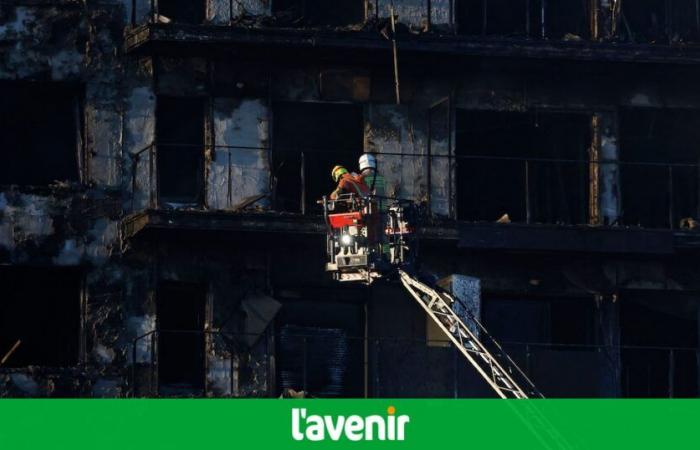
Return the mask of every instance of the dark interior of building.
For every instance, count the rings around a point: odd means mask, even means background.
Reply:
[[[79,181],[78,156],[81,152],[79,134],[81,127],[81,110],[78,92],[75,88],[57,83],[25,83],[1,82],[0,88],[0,147],[3,154],[3,162],[0,166],[0,184],[35,185],[46,185],[58,181]]]
[[[338,0],[330,2],[326,0],[272,0],[272,12],[283,24],[311,26],[318,25],[339,26],[359,23],[364,20],[364,0]]]
[[[485,325],[491,334],[502,342],[553,344],[557,346],[582,346],[594,344],[595,340],[594,319],[595,309],[593,298],[534,298],[498,297],[486,296],[483,301],[482,319]]]
[[[205,360],[205,335],[197,331],[204,331],[206,304],[206,290],[202,284],[164,281],[158,285],[157,300],[158,358],[158,380],[162,391],[187,393],[201,391],[204,386]]]
[[[159,96],[157,101],[156,132],[158,145],[157,150],[157,164],[158,192],[161,204],[173,203],[198,204],[203,203],[204,181],[204,125],[205,109],[203,99]]]
[[[622,385],[624,397],[695,397],[698,393],[697,355],[696,351],[698,336],[697,304],[692,300],[666,292],[648,293],[632,292],[621,296],[620,323],[622,349]],[[634,348],[642,346],[647,348]]]
[[[485,326],[502,344],[509,354],[532,378],[537,380],[537,387],[548,397],[599,397],[616,385],[616,374],[610,363],[608,349],[599,347],[597,324],[598,313],[593,297],[536,297],[499,295],[483,297],[482,316]]]
[[[545,34],[546,38],[573,40],[590,38],[590,6],[591,2],[588,0],[572,0],[568,1],[544,1],[545,29]]]
[[[585,114],[536,111],[528,113],[458,110],[456,139],[457,171],[457,212],[459,220],[494,221],[507,213],[513,222],[526,222],[528,207],[530,212],[530,222],[576,224],[587,223],[588,193],[589,186],[587,161],[590,142],[590,116]]]
[[[276,319],[276,338],[277,390],[281,392],[285,388],[299,389],[301,387],[319,397],[363,397],[364,311],[364,304],[362,295],[356,295],[356,289],[343,290],[333,289],[293,289],[279,291],[278,299],[284,303]]]
[[[700,114],[694,111],[646,108],[626,108],[619,111],[620,122],[621,174],[621,182],[623,218],[625,225],[634,225],[656,228],[677,228],[684,217],[698,217],[698,178],[697,167],[691,166],[699,163],[700,152],[694,144],[700,141]],[[669,163],[679,165],[669,167]]]
[[[580,38],[586,38],[590,35],[589,30],[589,2],[585,0],[579,0],[563,2],[538,0],[465,0],[456,2],[456,18],[460,34],[510,37],[527,36],[534,37],[561,38],[573,39]]]
[[[694,0],[675,0],[671,2],[664,0],[636,0],[632,1],[622,2],[620,22],[617,26],[621,37],[632,42],[641,43],[669,44],[668,42],[697,41],[700,31],[697,20],[698,6]]]
[[[534,17],[535,9],[529,6],[531,2],[527,0],[465,0],[456,2],[456,16],[460,33],[470,35],[500,35],[504,36],[515,35],[525,36],[530,29],[528,22],[530,17]]]
[[[81,292],[82,276],[80,270],[42,267],[5,266],[0,269],[0,282],[9,289],[4,292],[0,304],[0,360],[19,342],[15,351],[10,354],[3,366],[10,367],[44,366],[49,367],[69,367],[77,364],[79,355],[81,319]]]
[[[206,0],[157,0],[159,14],[166,17],[175,23],[194,24],[200,24],[204,22],[206,11]]]
[[[303,199],[306,213],[322,213],[316,202],[336,188],[331,176],[331,169],[336,165],[345,165],[350,171],[357,166],[357,155],[362,153],[364,134],[362,105],[319,103],[298,103],[284,102],[274,104],[273,174],[276,180],[275,198],[277,209],[292,212],[301,212]]]

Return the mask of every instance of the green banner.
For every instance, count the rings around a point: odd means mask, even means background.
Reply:
[[[0,449],[149,449],[320,448],[345,449],[383,448],[429,449],[457,445],[461,448],[496,449],[550,448],[555,449],[669,449],[700,447],[697,431],[700,417],[700,400],[414,400],[272,400],[257,399],[135,400],[0,400]]]

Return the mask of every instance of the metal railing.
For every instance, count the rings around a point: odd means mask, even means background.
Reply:
[[[363,21],[377,20],[381,17],[388,16],[391,4],[395,9],[395,13],[399,14],[409,8],[421,10],[419,14],[412,14],[406,13],[407,16],[419,16],[427,27],[431,26],[434,9],[431,0],[421,0],[420,5],[413,2],[407,5],[402,5],[400,0],[394,2],[381,0],[370,0],[370,4]],[[131,16],[130,21],[132,26],[160,23],[170,23],[177,20],[161,15],[158,0],[131,0]],[[251,13],[245,7],[244,3],[239,0],[227,0],[226,17],[210,18],[204,18],[204,23],[215,25],[234,26]],[[289,16],[295,11],[285,11],[288,18],[282,25],[293,23],[303,25],[306,16],[314,16],[308,11],[305,0],[301,0],[298,6],[297,17]],[[452,23],[453,19],[454,0],[448,0],[447,17],[448,23]],[[338,25],[339,20],[334,20],[328,26],[334,26]],[[355,25],[352,21],[346,25]],[[190,22],[192,18],[188,18],[188,23],[195,24]],[[275,12],[269,14],[275,16]],[[310,24],[313,26],[318,24]]]
[[[257,335],[241,333],[228,333],[217,331],[191,330],[152,330],[133,339],[130,353],[131,367],[129,379],[129,396],[145,396],[156,397],[162,395],[159,377],[159,352],[162,338],[172,336],[188,339],[196,344],[201,342],[202,346],[197,351],[202,358],[202,369],[208,366],[205,361],[207,349],[218,348],[218,357],[228,356],[228,364],[226,375],[228,379],[228,396],[238,396],[239,390],[236,384],[238,378],[236,372],[239,368],[239,356],[248,355],[250,349],[246,349],[241,340],[250,337],[264,339],[268,338],[267,334]],[[212,391],[206,373],[202,373],[203,378],[198,380],[190,388],[185,390],[187,396],[210,396]],[[268,382],[270,370],[269,352],[264,352],[264,365],[265,379],[264,384]],[[184,360],[189,356],[186,352],[179,352]],[[261,396],[267,396],[268,386],[262,386],[265,393]]]
[[[568,34],[570,38],[583,39],[589,39],[590,7],[590,2],[577,0],[570,0],[566,2],[551,0],[511,0],[506,3],[502,0],[477,0],[457,3],[457,25],[459,34],[478,36],[504,36],[537,39],[560,38]],[[563,21],[562,12],[554,9],[558,6],[563,6],[570,23]],[[563,25],[565,30],[557,29]]]
[[[415,158],[425,159],[424,170],[431,186],[417,187],[416,192],[431,191],[437,182],[447,183],[446,190],[457,188],[457,218],[461,220],[493,222],[508,213],[510,222],[529,224],[564,224],[571,225],[596,224],[638,226],[650,228],[677,229],[685,218],[700,218],[700,199],[697,194],[700,177],[700,166],[696,164],[564,159],[390,152],[377,153],[381,173],[383,165],[397,166],[392,159]],[[235,169],[265,171],[267,175],[261,173],[261,191],[247,194],[270,197],[272,210],[292,211],[277,198],[276,186],[282,177],[293,178],[285,181],[300,188],[301,198],[293,200],[299,205],[295,212],[312,212],[315,204],[309,204],[306,193],[310,180],[328,176],[326,172],[320,174],[310,173],[307,163],[320,155],[333,155],[339,159],[353,159],[360,152],[334,149],[309,149],[214,145],[162,144],[161,150],[169,152],[192,151],[201,156],[203,166],[199,169],[176,163],[168,166],[187,171],[181,178],[188,176],[201,180],[190,182],[198,191],[190,195],[200,200],[181,205],[164,197],[158,158],[158,145],[153,143],[131,154],[131,211],[184,206],[191,209],[233,210],[240,199],[233,196],[242,186],[234,174]],[[590,219],[599,207],[591,204],[591,196],[600,196],[595,187],[609,191],[607,199],[615,213],[604,219]],[[430,175],[437,160],[447,160],[447,174],[442,180]],[[247,162],[251,153],[257,153],[265,170],[239,163],[237,158],[242,155]],[[217,205],[206,205],[207,189],[212,185],[217,185]],[[206,164],[217,164],[217,171],[205,166],[204,153],[212,156]],[[295,169],[281,173],[279,168],[293,162]],[[211,183],[204,179],[204,175],[220,177]],[[328,178],[328,193],[333,189],[332,179]],[[600,186],[604,179],[609,180],[610,186]],[[171,179],[181,175],[169,173]]]
[[[613,36],[634,43],[644,43],[671,44],[685,42],[698,42],[700,38],[700,3],[695,0],[656,0],[655,4],[644,3],[631,1],[618,1],[614,3],[612,12]]]
[[[132,340],[131,356],[130,395],[140,397],[177,396],[278,397],[287,388],[320,397],[482,397],[492,394],[450,341],[387,337],[354,337],[324,332],[311,334],[278,332],[274,337],[266,332],[252,349],[239,342],[247,335],[209,331],[154,330]],[[696,348],[637,346],[616,346],[504,342],[502,346],[547,397],[697,397],[700,353]],[[209,359],[224,361],[223,366],[201,368],[199,387],[174,394],[159,378],[161,335],[200,336],[201,356],[209,350]],[[251,369],[244,367],[243,360],[257,369],[257,376],[246,379],[240,374]],[[185,362],[189,355],[180,350],[177,355]],[[183,362],[182,372],[190,373]]]
[[[572,0],[565,2],[550,0],[521,0],[511,3],[505,9],[503,0],[476,0],[469,3],[470,10],[462,11],[467,3],[450,0],[446,9],[447,23],[460,34],[479,36],[504,36],[540,39],[590,40],[591,18],[592,11],[590,1]],[[633,2],[613,2],[613,6],[603,12],[604,5],[596,4],[597,14],[611,16],[596,26],[600,35],[634,43],[658,43],[697,42],[700,38],[700,6],[696,0],[658,0],[656,8],[647,9],[647,3],[637,5]],[[389,6],[392,2],[401,23],[402,16],[419,17],[429,30],[437,13],[432,0],[422,0],[419,6],[379,0],[371,0],[366,20],[377,20],[388,15]],[[131,0],[131,26],[177,22],[176,18],[168,18],[160,14],[158,0]],[[229,17],[206,18],[202,11],[203,23],[226,26],[236,26],[248,14],[243,3],[238,0],[228,0],[227,7],[218,12]],[[305,2],[301,1],[297,23],[303,24]],[[513,21],[514,10],[522,15],[519,20]],[[407,8],[420,9],[418,14],[408,11]],[[190,17],[185,22],[192,22]]]

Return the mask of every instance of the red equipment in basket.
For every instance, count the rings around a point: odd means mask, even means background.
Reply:
[[[364,223],[362,212],[356,211],[354,212],[341,213],[333,214],[329,214],[328,218],[330,225],[333,229],[340,229],[347,226],[362,226]]]

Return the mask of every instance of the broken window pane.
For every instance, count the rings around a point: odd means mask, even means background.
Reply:
[[[0,164],[0,184],[35,185],[46,185],[59,181],[79,181],[78,156],[81,152],[80,137],[81,109],[77,90],[60,83],[25,83],[1,82],[0,87],[0,145],[3,160]]]
[[[321,25],[338,26],[354,24],[364,21],[365,10],[364,0],[335,0],[331,2],[326,0],[273,0],[272,5],[272,12],[282,24],[294,24],[310,26]]]
[[[192,205],[199,205],[203,202],[204,132],[204,100],[197,98],[183,98],[159,96],[157,101],[156,130],[158,142],[157,153],[157,165],[158,189],[160,204],[173,206]]]
[[[336,165],[344,165],[351,171],[357,171],[357,161],[363,150],[364,131],[363,126],[363,109],[361,105],[318,103],[299,103],[284,102],[273,105],[274,124],[273,137],[273,175],[276,179],[276,208],[283,211],[298,212],[302,211],[302,198],[305,205],[305,212],[322,213],[316,201],[329,194],[336,188],[331,176],[331,170]]]
[[[697,303],[680,295],[667,292],[660,291],[655,293],[632,292],[622,295],[620,303],[620,322],[621,344],[628,347],[622,350],[622,385],[624,396],[631,397],[697,397],[698,391],[696,351],[692,350],[697,347],[698,334],[697,313]],[[633,348],[640,347],[656,347],[656,349],[642,348]],[[671,356],[670,348],[676,348]]]
[[[205,338],[203,333],[195,333],[204,330],[205,318],[205,287],[198,284],[174,282],[161,282],[158,287],[157,299],[158,353],[158,370],[159,390],[161,394],[186,395],[204,389],[205,361]]]
[[[507,214],[510,221],[519,222],[555,223],[578,224],[587,222],[588,192],[588,166],[586,162],[590,143],[590,116],[578,113],[538,112],[527,113],[459,110],[457,116],[456,152],[457,156],[457,212],[459,220],[476,220],[495,221]]]
[[[66,367],[75,366],[79,360],[81,313],[81,288],[82,276],[80,271],[72,269],[21,267],[14,266],[0,268],[0,282],[5,287],[0,304],[0,360],[19,342],[17,348],[8,358],[2,367],[22,367],[31,366]]]
[[[173,22],[177,23],[194,24],[202,24],[205,18],[206,6],[206,0],[157,0],[159,15],[164,16],[160,20],[168,19]]]
[[[698,170],[696,166],[700,159],[700,153],[694,144],[700,140],[700,113],[688,110],[657,109],[651,108],[627,108],[620,111],[619,116],[620,128],[619,132],[622,164],[620,170],[622,198],[623,220],[625,224],[656,228],[678,227],[683,218],[698,218]],[[670,167],[669,163],[681,165]]]

